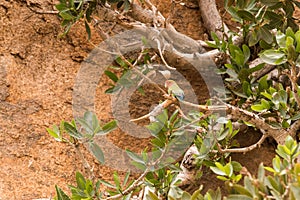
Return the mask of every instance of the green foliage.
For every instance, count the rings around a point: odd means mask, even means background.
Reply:
[[[300,164],[295,161],[300,152],[299,153],[299,149],[300,145],[291,137],[287,137],[284,145],[278,145],[276,152],[279,156],[276,156],[273,160],[273,167],[264,167],[262,163],[259,167],[257,177],[253,177],[252,175],[247,175],[244,179],[244,184],[242,185],[235,183],[232,180],[228,185],[230,189],[230,194],[227,199],[293,199],[300,199],[299,186],[300,188],[299,174]],[[266,175],[265,170],[270,172],[274,175]]]
[[[124,89],[136,86],[138,87],[137,90],[142,93],[144,93],[143,89],[139,85],[139,83],[143,78],[141,74],[135,72],[135,69],[140,71],[142,74],[146,76],[149,72],[153,71],[152,67],[147,64],[150,62],[150,58],[149,53],[146,49],[145,51],[141,53],[143,54],[143,59],[140,59],[143,61],[138,61],[135,59],[127,59],[128,63],[124,61],[121,57],[116,57],[115,61],[115,65],[107,67],[109,69],[104,71],[105,75],[113,82],[109,84],[112,86],[104,92],[110,94],[112,94],[120,91]],[[135,62],[135,68],[134,70],[132,66],[127,63],[133,64]]]
[[[211,166],[210,168],[214,173],[218,175],[217,178],[224,181],[230,181],[234,183],[236,183],[240,181],[242,177],[242,175],[241,174],[235,175],[234,172],[239,172],[242,168],[242,166],[237,162],[233,161],[228,163],[225,165],[220,164],[222,163],[216,162],[215,161],[215,166]]]
[[[87,111],[82,118],[78,118],[69,122],[62,121],[59,129],[55,124],[52,129],[48,128],[47,130],[50,135],[57,141],[62,142],[67,142],[76,145],[80,142],[88,145],[89,150],[100,163],[104,163],[104,156],[102,151],[100,147],[94,142],[94,138],[98,135],[103,135],[107,134],[116,128],[117,124],[114,120],[107,123],[101,126],[99,121],[94,113]],[[80,126],[79,128],[76,124],[76,121]],[[70,136],[66,138],[64,135]]]
[[[60,0],[58,4],[56,4],[55,8],[59,11],[59,15],[62,19],[62,21],[61,25],[65,28],[64,33],[60,36],[65,36],[69,32],[71,27],[78,21],[83,18],[85,25],[86,31],[88,35],[88,39],[92,38],[91,37],[91,33],[90,22],[91,22],[93,18],[92,16],[97,6],[102,6],[106,4],[106,3],[111,4],[116,4],[117,8],[120,9],[125,9],[123,10],[128,11],[130,7],[130,1],[128,0]]]
[[[290,26],[294,31],[298,30],[298,26],[295,21],[293,14],[295,10],[295,6],[299,6],[299,2],[292,0],[283,1],[277,0],[268,1],[262,0],[225,0],[225,8],[231,15],[235,21],[241,24],[244,38],[246,39],[247,43],[250,47],[260,43],[261,45],[265,44],[271,44],[274,38],[272,34],[272,29],[276,29],[284,32]]]
[[[70,186],[72,197],[68,197],[60,188],[56,186],[57,199],[99,199],[104,198],[104,194],[100,191],[100,186],[106,186],[106,192],[111,196],[119,195],[123,199],[130,199],[132,195],[144,190],[146,199],[152,200],[161,199],[212,199],[221,200],[222,196],[219,189],[215,191],[209,190],[205,195],[201,194],[201,188],[192,194],[182,190],[178,186],[181,182],[176,178],[181,170],[172,153],[177,152],[183,152],[193,143],[198,150],[198,154],[192,156],[195,167],[199,172],[197,176],[201,176],[201,169],[204,164],[217,174],[217,178],[224,181],[228,189],[228,199],[300,199],[300,177],[300,164],[295,162],[300,153],[300,145],[291,137],[287,137],[285,143],[279,145],[276,151],[277,155],[273,160],[272,167],[259,166],[257,178],[251,174],[237,162],[231,160],[230,154],[223,150],[239,146],[233,137],[240,131],[234,129],[232,123],[229,119],[213,114],[207,115],[198,111],[192,111],[183,117],[178,110],[170,115],[166,109],[161,114],[155,117],[155,121],[146,126],[153,138],[151,142],[152,146],[151,150],[145,149],[138,153],[126,149],[126,151],[134,166],[142,172],[142,176],[135,180],[129,181],[130,174],[126,173],[123,183],[117,173],[113,173],[113,184],[103,180],[96,181],[84,178],[78,171],[76,175],[77,186]],[[293,16],[295,6],[300,7],[300,2],[293,0],[225,0],[225,6],[227,11],[241,27],[243,44],[235,44],[232,36],[219,38],[215,33],[210,33],[214,42],[207,42],[210,47],[218,49],[228,58],[228,62],[219,68],[219,72],[224,78],[227,91],[227,102],[254,114],[275,128],[282,129],[287,129],[300,119],[299,106],[297,100],[300,90],[296,79],[299,75],[300,57],[300,32]],[[116,127],[116,122],[112,121],[102,125],[94,113],[86,112],[83,117],[69,122],[62,121],[59,127],[55,125],[46,131],[57,141],[70,143],[77,148],[79,143],[83,143],[99,162],[103,163],[105,159],[102,150],[94,141],[95,136],[107,134]],[[111,86],[105,93],[114,93],[133,86],[139,85],[143,78],[153,72],[149,50],[142,52],[141,60],[131,59],[126,60],[122,57],[116,57],[114,65],[109,67],[104,73],[112,81]],[[116,4],[118,9],[122,7],[125,11],[129,9],[130,0],[93,0],[83,1],[61,0],[57,6],[66,34],[72,25],[82,18],[85,22],[85,28],[90,38],[91,32],[89,25],[92,19],[92,14],[97,5]],[[268,65],[273,65],[278,73],[275,77],[271,77],[267,74],[256,76]],[[287,85],[279,79],[286,75],[293,85]],[[264,62],[253,66],[252,61],[258,57]],[[244,123],[255,128],[255,124]],[[272,175],[266,175],[266,170]],[[128,191],[131,187],[135,188]],[[137,89],[142,92],[141,88]]]

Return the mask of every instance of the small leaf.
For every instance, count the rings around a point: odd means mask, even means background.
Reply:
[[[215,41],[215,45],[218,47],[220,44],[220,40],[215,32],[211,32],[211,36],[214,41]]]
[[[145,163],[142,157],[131,151],[127,149],[126,152],[129,157],[134,161],[142,164],[146,164]]]
[[[62,137],[60,131],[56,125],[53,125],[52,129],[48,128],[46,129],[49,134],[53,137],[54,137],[55,140],[60,142],[62,141]]]
[[[282,52],[274,50],[267,50],[263,51],[260,55],[260,57],[263,61],[264,62],[271,65],[279,65],[285,63],[287,60],[285,54]]]
[[[250,57],[251,53],[249,47],[246,45],[244,43],[242,47],[245,59],[245,61],[248,61]]]
[[[255,30],[251,32],[250,31],[249,36],[248,43],[250,47],[251,47],[258,43],[259,42],[259,38],[256,30]]]
[[[76,172],[76,175],[75,175],[78,188],[82,189],[80,190],[85,190],[86,188],[86,181],[82,174],[80,172]]]
[[[278,31],[276,35],[276,39],[277,43],[279,46],[279,47],[284,48],[286,44],[286,37],[282,32]]]
[[[240,171],[242,168],[242,166],[239,162],[235,161],[231,161],[231,165],[233,166],[233,170],[236,172],[240,172]]]
[[[69,10],[65,10],[63,11],[62,11],[58,14],[65,20],[73,20],[74,18],[74,16],[69,13]]]
[[[118,190],[121,189],[120,186],[120,179],[117,173],[115,171],[113,174],[113,178],[116,186]]]
[[[117,126],[117,121],[115,120],[113,120],[107,123],[102,127],[102,131],[104,131],[101,133],[106,134],[114,130]]]
[[[75,127],[71,124],[67,122],[63,122],[65,123],[63,124],[64,128],[69,135],[77,139],[82,139],[83,137],[83,135],[75,128],[77,127]]]
[[[68,8],[66,4],[62,3],[58,4],[57,5],[56,3],[55,8],[59,11],[67,10]]]
[[[259,104],[254,104],[256,105],[252,105],[251,108],[253,111],[260,112],[265,112],[267,110],[263,105]]]
[[[243,10],[238,10],[237,13],[238,16],[243,19],[248,21],[255,22],[255,16],[251,13],[249,11]]]
[[[106,70],[104,72],[112,81],[116,82],[120,79],[116,76],[116,74],[110,71]]]
[[[267,6],[272,6],[276,5],[279,1],[280,0],[260,0],[261,3]]]
[[[160,200],[157,196],[157,195],[152,192],[149,190],[148,189],[148,194],[146,194],[146,200]]]
[[[97,144],[93,142],[89,142],[89,149],[94,156],[100,163],[104,163],[104,155],[101,149]]]
[[[110,188],[116,189],[116,186],[115,186],[108,182],[103,180],[99,180],[102,184]]]
[[[56,184],[55,186],[56,192],[56,196],[57,200],[72,200],[67,196],[69,195],[67,195],[62,191],[64,190],[61,190]]]
[[[85,28],[88,35],[88,40],[92,39],[91,38],[91,30],[89,24],[88,25],[87,21],[85,21]]]
[[[259,29],[258,30],[258,37],[262,39],[269,44],[271,44],[273,41],[273,36],[270,31],[265,27],[267,26],[264,26]]]
[[[223,176],[224,176],[228,175],[223,171],[217,167],[210,167],[210,168],[215,174]]]

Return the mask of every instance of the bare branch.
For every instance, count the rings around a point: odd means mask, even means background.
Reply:
[[[240,148],[226,149],[222,149],[219,143],[217,143],[218,147],[218,151],[221,153],[246,153],[253,150],[254,149],[258,147],[260,147],[260,145],[264,142],[267,137],[266,133],[265,135],[264,133],[261,138],[254,144],[246,147]]]
[[[155,117],[160,114],[163,110],[165,108],[166,108],[175,102],[176,100],[174,97],[172,100],[168,99],[166,100],[162,103],[158,105],[149,113],[141,117],[135,119],[131,119],[130,122],[140,121],[141,120],[145,119],[150,118],[150,120],[154,117]]]

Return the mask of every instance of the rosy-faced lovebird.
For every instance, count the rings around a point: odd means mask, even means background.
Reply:
[[[169,95],[172,94],[180,101],[183,101],[184,97],[184,91],[179,87],[175,81],[171,80],[166,80],[165,85],[165,86],[168,90]]]

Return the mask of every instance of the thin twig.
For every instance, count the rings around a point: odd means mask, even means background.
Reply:
[[[158,48],[159,53],[161,58],[163,62],[169,70],[176,70],[176,68],[174,68],[168,65],[168,64],[164,58],[161,47],[161,43],[160,42],[157,38],[153,41],[156,41]]]
[[[119,55],[122,60],[128,65],[136,72],[141,76],[151,83],[152,84],[159,90],[162,92],[164,93],[162,94],[167,94],[166,91],[161,88],[158,84],[154,82],[148,77],[141,72],[137,69],[135,68],[137,67],[133,66],[133,64],[128,61],[123,55]]]
[[[218,143],[217,142],[218,151],[221,153],[246,153],[253,150],[254,149],[258,147],[260,147],[260,145],[264,142],[267,137],[266,133],[265,135],[264,133],[261,138],[254,144],[246,147],[240,148],[226,149],[222,149],[220,144]]]
[[[184,101],[180,101],[180,103],[184,103],[183,104],[197,108],[203,111],[216,111],[225,110],[226,108],[226,106],[222,105],[212,105],[214,106],[203,105],[195,104],[190,102]]]
[[[164,108],[166,108],[175,102],[176,99],[175,98],[173,99],[168,99],[166,100],[162,103],[158,105],[149,113],[145,115],[135,119],[131,119],[130,122],[133,122],[138,121],[152,117],[154,117],[158,115]]]

